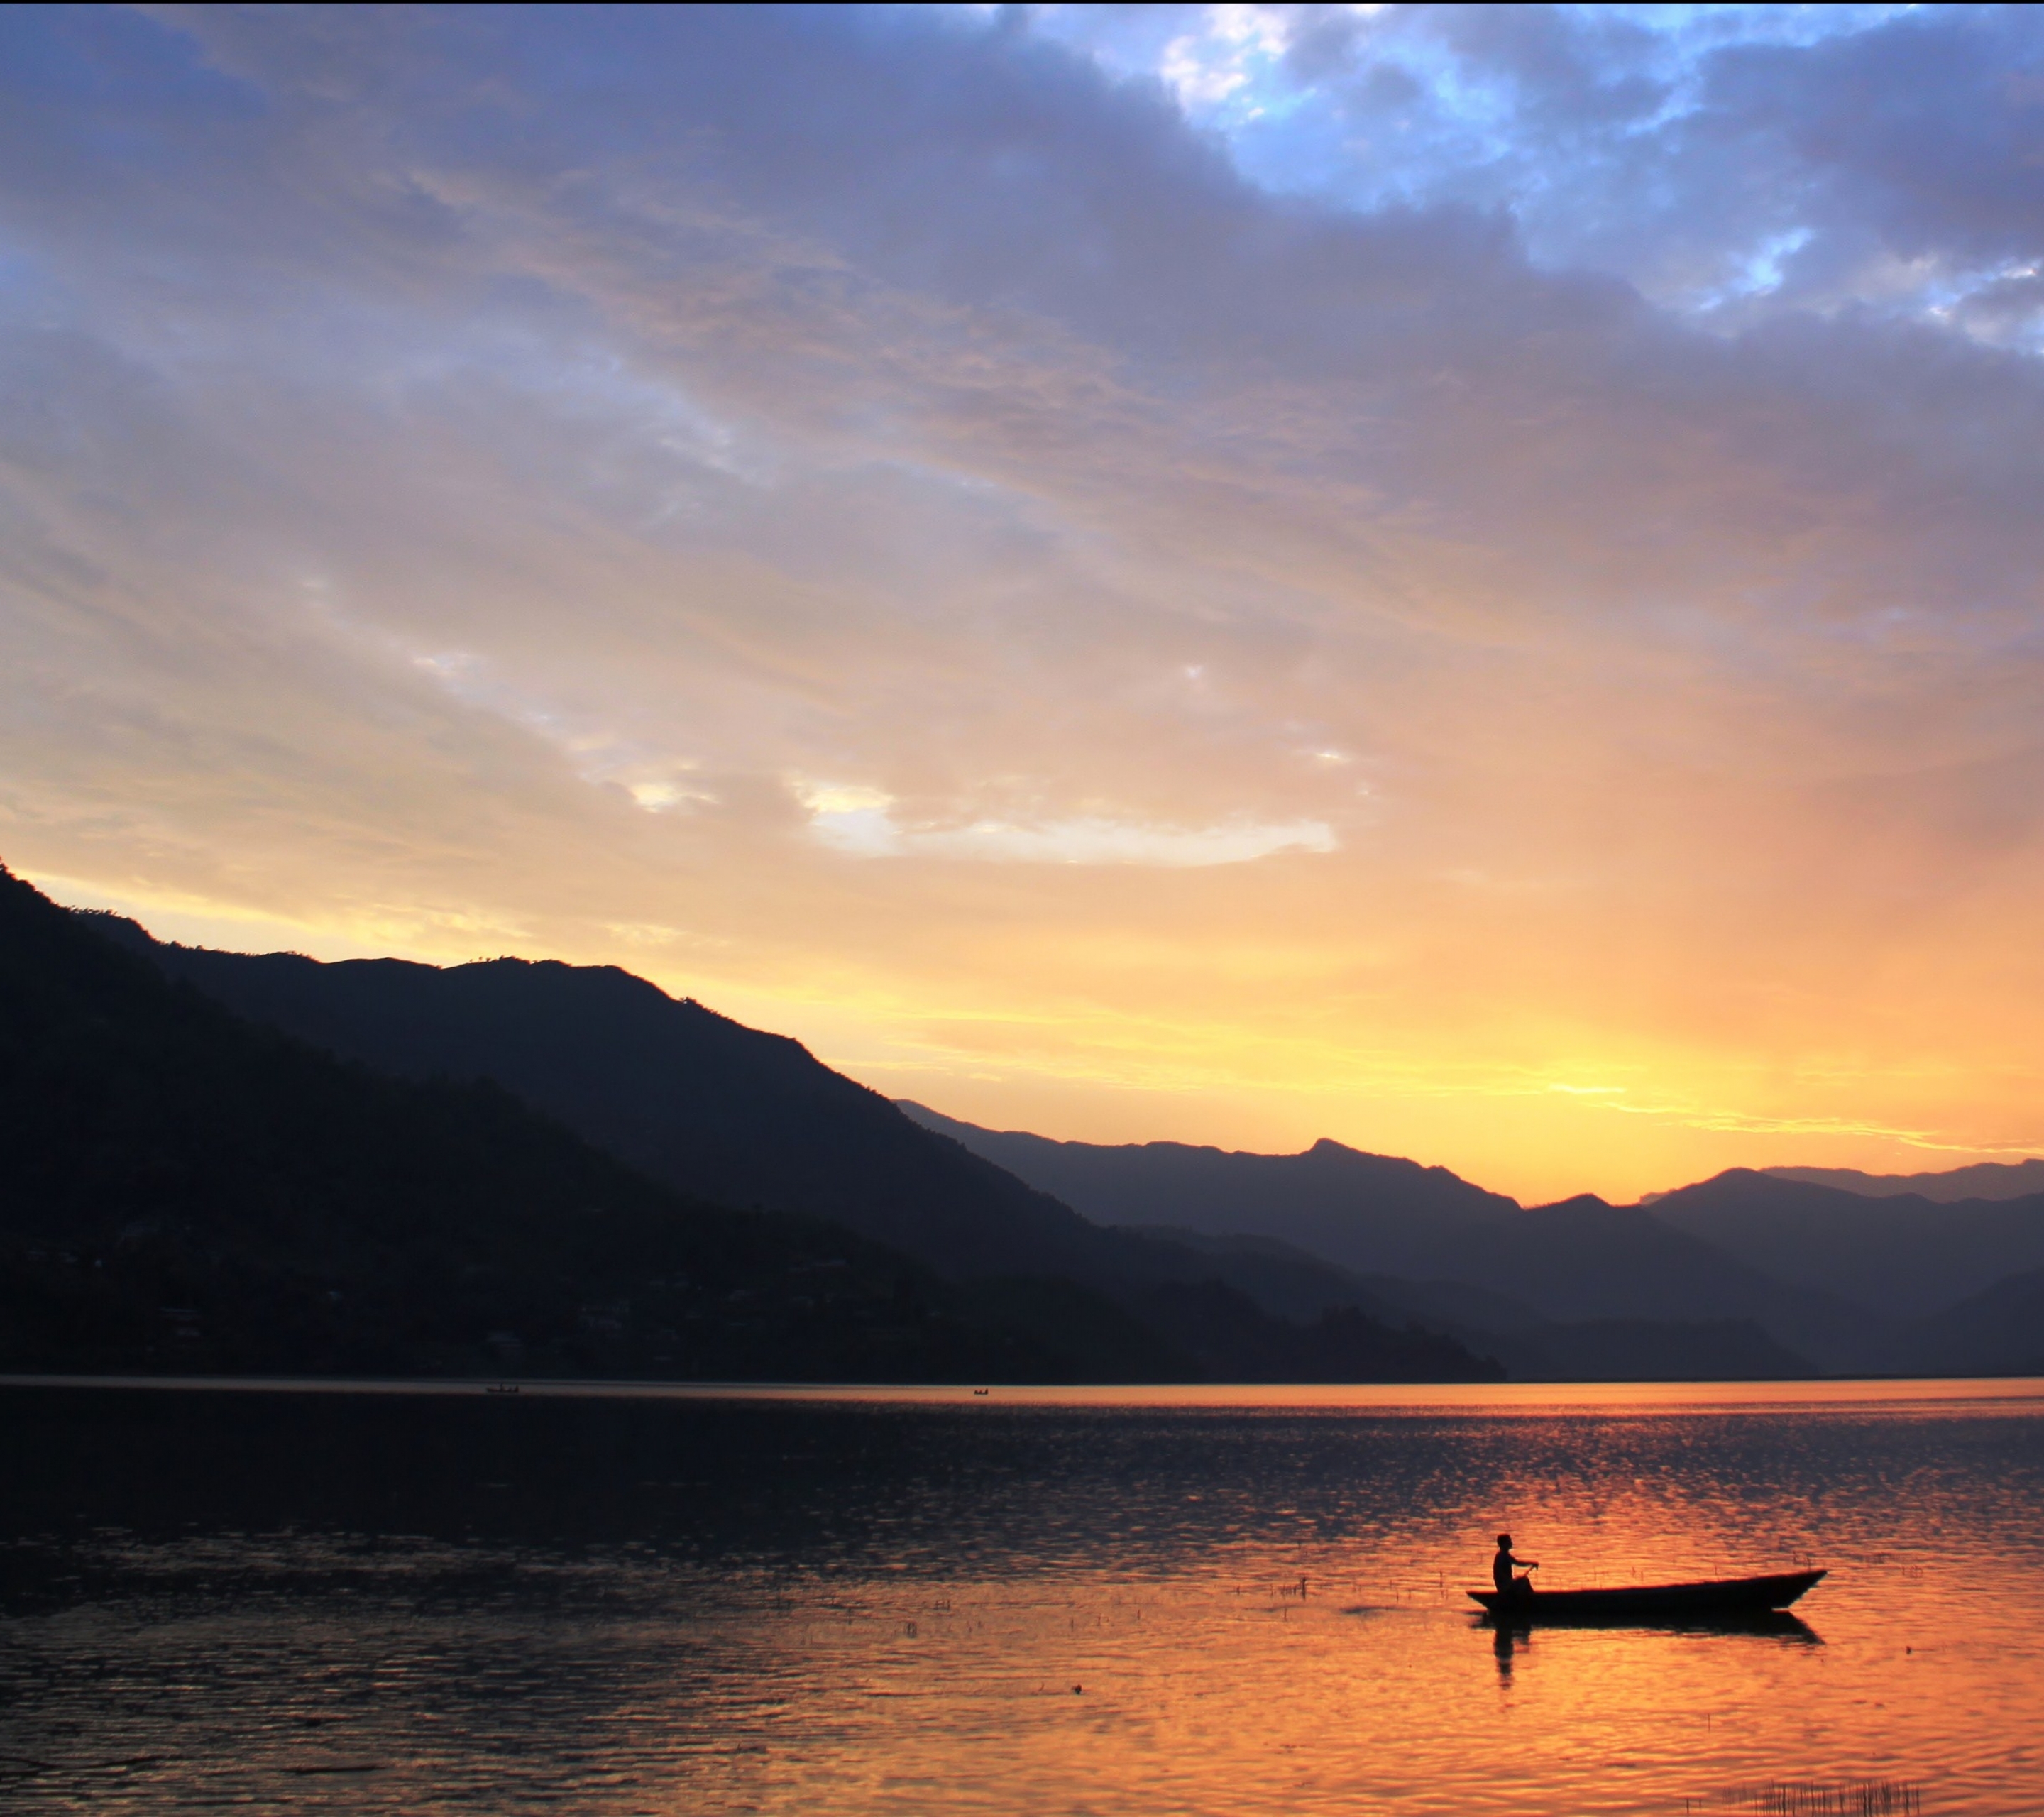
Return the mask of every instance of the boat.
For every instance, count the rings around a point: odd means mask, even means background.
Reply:
[[[1544,1591],[1529,1588],[1521,1591],[1471,1590],[1466,1592],[1495,1619],[1516,1625],[1681,1623],[1709,1623],[1766,1615],[1787,1609],[1827,1573],[1822,1569],[1767,1576],[1668,1585]]]

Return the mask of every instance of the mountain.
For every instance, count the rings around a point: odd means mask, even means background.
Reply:
[[[490,1084],[398,1081],[248,1024],[156,969],[0,869],[0,1368],[471,1373],[523,1366],[553,1374],[845,1379],[1028,1379],[1062,1369],[1062,1358],[900,1255],[818,1220],[724,1209],[656,1185]],[[1174,1352],[1151,1335],[1147,1363],[1162,1371]]]
[[[445,968],[386,958],[323,963],[294,955],[246,955],[156,942],[132,921],[91,918],[173,979],[182,980],[244,1017],[383,1072],[415,1080],[489,1078],[625,1163],[705,1200],[831,1218],[953,1276],[1085,1270],[1097,1257],[1100,1233],[1071,1209],[955,1144],[932,1137],[902,1116],[886,1099],[820,1064],[796,1040],[747,1028],[619,969],[505,958]]]
[[[1473,1186],[1444,1169],[1358,1151],[1324,1139],[1299,1155],[1272,1155],[1169,1143],[1112,1146],[1057,1141],[1022,1132],[997,1132],[947,1118],[921,1104],[903,1103],[908,1116],[1103,1223],[1179,1228],[1216,1236],[1247,1234],[1274,1239],[1351,1270],[1407,1276],[1450,1272],[1439,1265],[1501,1212],[1518,1211],[1516,1201]]]
[[[1889,1360],[1895,1373],[2044,1376],[2044,1267],[2009,1277],[1914,1326],[1896,1346]]]
[[[1661,1219],[1658,1208],[1614,1207],[1589,1194],[1554,1204],[1498,1216],[1458,1257],[1455,1278],[1526,1300],[1550,1320],[1559,1321],[1667,1321],[1686,1324],[1750,1322],[1780,1346],[1831,1371],[1862,1368],[1888,1335],[1887,1323],[1838,1296],[1771,1278],[1766,1273]]]
[[[1528,1210],[1441,1169],[1357,1151],[1324,1139],[1298,1155],[1266,1155],[1166,1143],[1112,1147],[986,1131],[909,1104],[909,1114],[1094,1216],[1235,1238],[1271,1239],[1323,1257],[1361,1279],[1381,1317],[1411,1316],[1451,1331],[1522,1373],[1546,1373],[1573,1346],[1607,1345],[1611,1358],[1650,1354],[1642,1337],[1619,1327],[1659,1323],[1689,1327],[1662,1340],[1671,1353],[1685,1346],[1694,1367],[1726,1351],[1725,1327],[1744,1324],[1785,1354],[1793,1373],[1863,1367],[1891,1335],[1891,1322],[1824,1289],[1778,1281],[1748,1261],[1659,1218],[1660,1208],[1614,1207],[1589,1196]],[[1611,1330],[1537,1347],[1509,1340],[1517,1326],[1439,1312],[1442,1289],[1448,1284],[1524,1306],[1542,1325],[1609,1325]],[[1764,1353],[1750,1343],[1739,1354],[1754,1359]]]
[[[1782,1281],[1844,1296],[1895,1319],[1920,1320],[2008,1277],[2044,1265],[2044,1193],[2013,1199],[1977,1199],[1940,1203],[1916,1194],[1871,1197],[1750,1170],[1735,1170],[1656,1199],[1650,1209],[1656,1218]]]
[[[1138,1304],[1151,1327],[1194,1355],[1224,1362],[1229,1380],[1271,1383],[1304,1381],[1502,1380],[1506,1371],[1488,1357],[1473,1363],[1469,1351],[1452,1336],[1414,1327],[1395,1331],[1353,1304],[1327,1307],[1304,1327],[1268,1317],[1248,1296],[1216,1279],[1167,1284],[1152,1289]]]
[[[1497,1358],[1512,1379],[1573,1381],[1792,1379],[1819,1373],[1808,1359],[1775,1340],[1753,1320],[1550,1319],[1509,1294],[1462,1282],[1351,1275],[1274,1239],[1238,1235],[1222,1237],[1177,1229],[1169,1233],[1175,1240],[1226,1262],[1230,1279],[1287,1316],[1311,1320],[1336,1304],[1354,1306],[1387,1327],[1419,1327],[1451,1335],[1477,1354]]]
[[[1878,1175],[1855,1170],[1777,1166],[1761,1170],[1773,1177],[1805,1184],[1828,1187],[1865,1197],[1883,1197],[1914,1195],[1936,1203],[1953,1203],[1967,1200],[2006,1200],[2044,1193],[2044,1160],[2032,1158],[2015,1164],[1981,1163],[1939,1172]]]
[[[1760,1324],[1750,1320],[1600,1320],[1542,1324],[1490,1343],[1515,1379],[1576,1381],[1780,1381],[1810,1378],[1819,1373],[1804,1356],[1774,1340]]]
[[[1288,1294],[1259,1294],[1273,1273],[1262,1258],[1204,1253],[1161,1237],[1105,1229],[903,1115],[886,1100],[824,1066],[797,1042],[747,1028],[617,969],[501,959],[445,969],[390,959],[323,964],[295,955],[244,955],[157,943],[132,920],[82,912],[80,923],[113,939],[160,974],[247,1019],[390,1077],[421,1084],[487,1081],[647,1177],[696,1198],[833,1222],[924,1263],[950,1283],[945,1304],[997,1308],[1051,1358],[1051,1380],[1089,1371],[1100,1379],[1264,1378],[1278,1358],[1344,1379],[1481,1379],[1498,1371],[1451,1340],[1334,1316],[1354,1298],[1340,1272],[1302,1255],[1286,1270]],[[1181,1316],[1186,1289],[1229,1311],[1202,1320]],[[1317,1270],[1317,1296],[1298,1284]]]
[[[865,1239],[872,1268],[894,1267],[929,1339],[943,1321],[976,1320],[1053,1377],[1267,1378],[1299,1370],[1350,1379],[1481,1377],[1491,1356],[1521,1377],[1779,1375],[1893,1366],[1929,1314],[2044,1261],[2044,1203],[2035,1197],[1934,1204],[1911,1194],[1873,1197],[1738,1170],[1641,1206],[1615,1207],[1590,1197],[1528,1209],[1439,1169],[1321,1142],[1299,1155],[1259,1155],[1166,1143],[1108,1147],[977,1128],[916,1105],[897,1106],[828,1069],[794,1041],[748,1028],[618,970],[503,959],[456,967],[221,953],[159,943],[130,921],[90,914],[75,919],[241,1017],[444,1097],[492,1086],[641,1175],[712,1211],[720,1200],[790,1220],[825,1220]]]

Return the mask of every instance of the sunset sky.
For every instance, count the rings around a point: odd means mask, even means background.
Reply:
[[[0,13],[0,859],[63,901],[120,907],[165,936],[248,949],[613,962],[812,1047],[866,1083],[974,1120],[1068,1137],[1294,1149],[1320,1135],[1442,1165],[1530,1200],[1588,1189],[1619,1200],[1744,1163],[1922,1169],[2044,1152],[2044,21],[2034,8],[1319,7],[209,10]]]

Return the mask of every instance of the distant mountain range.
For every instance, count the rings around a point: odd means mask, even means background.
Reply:
[[[1829,1187],[1865,1197],[1884,1197],[1915,1195],[1936,1203],[1954,1203],[1967,1200],[2006,1200],[2044,1193],[2044,1159],[2030,1158],[2018,1163],[1981,1163],[1938,1172],[1877,1175],[1855,1170],[1776,1166],[1761,1170],[1773,1177],[1810,1185]]]
[[[1095,1218],[1192,1229],[1211,1239],[1277,1240],[1324,1256],[1358,1277],[1383,1315],[1420,1316],[1499,1355],[1516,1373],[1550,1373],[1562,1356],[1602,1373],[1596,1345],[1612,1346],[1613,1363],[1658,1349],[1664,1372],[1689,1373],[1673,1362],[1680,1327],[1700,1362],[1708,1354],[1769,1357],[1785,1373],[1803,1358],[1831,1372],[2011,1367],[2010,1358],[2044,1354],[2044,1325],[2026,1340],[2008,1289],[1994,1335],[1971,1340],[1954,1307],[2044,1264],[2044,1195],[1938,1204],[1922,1195],[1873,1197],[1737,1169],[1639,1206],[1613,1207],[1589,1195],[1529,1210],[1438,1170],[1321,1142],[1298,1155],[1265,1155],[1172,1143],[1097,1145],[982,1129],[909,1103],[908,1113]],[[1643,1322],[1665,1327],[1649,1341],[1636,1328]]]
[[[810,1219],[725,1209],[655,1184],[488,1083],[396,1081],[243,1020],[0,870],[0,1369],[417,1373],[538,1371],[543,1374],[1028,1379],[1060,1367],[1058,1355],[970,1293],[847,1231]],[[1155,1364],[1162,1346],[1125,1319]]]
[[[1792,1379],[1819,1373],[1808,1358],[1787,1347],[1751,1318],[1552,1318],[1513,1294],[1454,1280],[1420,1280],[1341,1270],[1339,1291],[1344,1298],[1390,1324],[1408,1323],[1454,1335],[1475,1350],[1500,1359],[1513,1378],[1530,1380]],[[1274,1239],[1178,1231],[1170,1233],[1181,1240],[1237,1259],[1260,1256],[1268,1273],[1256,1278],[1255,1290],[1300,1316],[1321,1302],[1327,1290],[1325,1266],[1288,1273],[1288,1260],[1316,1261]]]
[[[1218,1236],[1241,1233],[1274,1238],[1351,1270],[1399,1275],[1450,1273],[1464,1279],[1481,1237],[1502,1215],[1519,1212],[1517,1201],[1472,1185],[1443,1168],[1360,1152],[1325,1139],[1297,1155],[1268,1155],[1162,1142],[1120,1147],[1055,1141],[1028,1133],[993,1131],[949,1119],[920,1104],[903,1102],[908,1116],[1105,1225],[1178,1227]]]
[[[505,959],[455,967],[232,954],[163,944],[121,917],[62,911],[0,871],[0,984],[35,1003],[34,978],[73,978],[0,1045],[17,1080],[0,1181],[0,1358],[55,1354],[91,1323],[64,1296],[126,1280],[128,1335],[91,1354],[196,1358],[194,1329],[233,1367],[259,1355],[388,1356],[390,1367],[467,1367],[519,1354],[562,1372],[1089,1379],[1438,1379],[1690,1377],[2019,1369],[2044,1358],[2044,1193],[1951,1200],[1739,1170],[1632,1207],[1585,1197],[1529,1209],[1438,1168],[1321,1142],[1299,1155],[1250,1154],[1169,1143],[1108,1147],[986,1130],[886,1099],[823,1066],[796,1042],[747,1028],[618,970]],[[98,1054],[54,1106],[40,1100],[54,1054]],[[582,1202],[636,1205],[620,1247],[575,1208]],[[501,1220],[517,1291],[490,1254],[492,1217]],[[86,977],[125,980],[102,1003]],[[486,1155],[465,1177],[455,1155]]]
[[[321,962],[290,954],[249,955],[157,943],[133,922],[110,916],[80,918],[241,1016],[390,1074],[417,1080],[488,1078],[627,1164],[705,1201],[832,1218],[952,1275],[1083,1270],[1097,1258],[1104,1234],[1070,1208],[954,1143],[933,1139],[883,1097],[820,1063],[797,1041],[747,1028],[620,970],[503,958],[445,968],[390,959]]]
[[[1210,1238],[1269,1238],[1325,1258],[1358,1279],[1384,1316],[1418,1317],[1500,1356],[1515,1373],[1630,1376],[1651,1355],[1653,1374],[1804,1374],[1858,1366],[1888,1335],[1883,1321],[1832,1296],[1785,1285],[1635,1208],[1615,1208],[1589,1196],[1531,1210],[1437,1169],[1321,1141],[1299,1155],[1268,1155],[1163,1143],[1120,1147],[1053,1141],[1028,1134],[985,1131],[909,1103],[909,1114],[1101,1220],[1189,1228]],[[1466,1289],[1489,1296],[1472,1307]],[[1666,1327],[1646,1339],[1643,1326]]]
[[[2010,1277],[1914,1327],[1903,1361],[1910,1367],[1927,1373],[2044,1376],[2044,1268]]]
[[[505,960],[444,970],[386,960],[325,966],[293,955],[244,956],[164,945],[119,916],[63,913],[16,879],[3,879],[18,950],[0,962],[32,974],[31,948],[61,924],[73,956],[97,948],[129,981],[124,1013],[141,1013],[152,1001],[137,977],[210,1021],[209,1041],[286,1055],[271,1092],[274,1116],[318,1123],[318,1093],[376,1086],[411,1108],[482,1094],[525,1131],[595,1158],[645,1197],[732,1220],[790,1250],[786,1273],[806,1268],[803,1244],[837,1243],[843,1266],[888,1276],[916,1331],[874,1349],[713,1346],[682,1373],[743,1373],[928,1377],[943,1339],[957,1352],[939,1373],[1047,1379],[1480,1379],[1500,1372],[1449,1336],[1393,1328],[1357,1310],[1338,1273],[1316,1262],[1327,1288],[1298,1320],[1272,1311],[1252,1289],[1268,1265],[1100,1227],[904,1116],[887,1101],[823,1066],[795,1042],[747,1028],[619,970]],[[586,1273],[563,1249],[555,1288],[612,1309],[582,1316],[586,1326],[640,1330],[663,1290]],[[220,1174],[238,1137],[208,1141],[205,1129],[234,1129],[236,1106],[210,1104],[195,1084],[185,1144]],[[523,1216],[562,1223],[501,1169],[478,1177],[463,1201],[502,1203],[508,1230]],[[757,1309],[770,1300],[816,1301],[814,1283],[772,1295],[748,1277],[724,1323],[765,1329]],[[75,1134],[81,1174],[125,1139],[111,1127]],[[607,1368],[640,1373],[685,1354],[670,1343],[640,1356],[612,1345]],[[0,1237],[23,1219],[0,1154]],[[421,1243],[455,1240],[431,1212],[413,1213]],[[370,1204],[336,1203],[338,1220],[382,1215]],[[317,1277],[323,1256],[291,1253],[290,1266]],[[240,1240],[291,1245],[251,1223]],[[289,1152],[265,1133],[275,1165],[288,1169]],[[317,1147],[302,1159],[313,1170],[333,1165]],[[63,1173],[62,1144],[44,1157],[48,1170]],[[37,1064],[33,1043],[17,1058],[28,1078]],[[133,1089],[161,1093],[164,1082],[137,1076]],[[93,1012],[72,1003],[72,1024],[90,1025]],[[101,1097],[116,1103],[125,1089],[102,1081]],[[271,1196],[287,1199],[302,1189],[287,1178]],[[140,1189],[133,1196],[146,1223],[152,1201]]]
[[[1922,1194],[1869,1196],[1745,1170],[1735,1170],[1657,1199],[1650,1208],[1653,1218],[1704,1242],[1786,1284],[1835,1295],[1900,1321],[1923,1319],[2011,1275],[2044,1266],[2044,1192],[2023,1197],[1938,1201]]]

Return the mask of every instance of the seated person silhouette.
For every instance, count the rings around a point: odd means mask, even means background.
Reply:
[[[1500,1596],[1516,1600],[1530,1597],[1534,1592],[1529,1576],[1514,1576],[1515,1567],[1537,1568],[1538,1561],[1517,1560],[1512,1551],[1512,1536],[1506,1533],[1497,1535],[1497,1550],[1493,1560],[1492,1569],[1494,1587]]]

